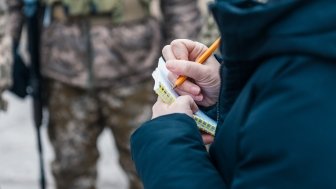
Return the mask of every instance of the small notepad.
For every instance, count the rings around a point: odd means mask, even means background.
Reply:
[[[165,65],[165,62],[161,56],[158,63],[158,67],[153,71],[152,75],[155,81],[154,88],[155,93],[161,98],[164,103],[170,104],[175,101],[175,100],[179,95],[173,90],[172,85],[168,79],[168,75],[169,71],[167,69]],[[217,124],[216,122],[201,111],[199,109],[193,116],[199,129],[203,131],[212,135],[216,134],[215,133],[216,128]]]

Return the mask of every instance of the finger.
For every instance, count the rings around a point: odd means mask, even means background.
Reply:
[[[207,66],[197,63],[190,61],[178,60],[174,60],[176,61],[167,61],[166,64],[167,69],[175,74],[179,75],[183,75],[191,78],[197,81],[200,81],[207,77],[211,74],[211,69]]]
[[[199,86],[192,82],[188,80],[186,80],[183,84],[177,87],[176,89],[180,89],[175,91],[183,91],[187,93],[189,93],[195,96],[200,94],[201,90],[201,88]],[[178,76],[174,74],[170,73],[169,75],[168,73],[168,78],[171,83],[174,84],[177,79]]]
[[[193,99],[191,97],[191,101],[192,99],[190,106],[191,104],[191,108],[194,114],[195,113],[199,110],[199,109],[197,105]]]
[[[168,75],[168,80],[173,84],[177,79],[178,77],[179,76],[171,72],[169,72]]]
[[[162,110],[167,108],[167,104],[164,103],[160,97],[158,97],[156,102],[155,103],[152,108],[152,119],[153,119],[159,116],[161,111],[162,111]]]
[[[170,60],[176,60],[176,58],[172,50],[172,49],[171,45],[166,45],[162,50],[162,54],[165,61]]]
[[[201,43],[197,42],[195,42],[195,45],[191,52],[189,54],[189,60],[196,60],[197,58],[198,57],[202,55],[208,48],[208,47]]]
[[[191,46],[193,46],[190,40],[182,39],[180,40],[173,40],[171,43],[171,49],[177,60],[189,60],[189,55],[188,48],[191,49],[189,48],[193,49],[192,48]],[[190,45],[186,45],[186,44],[190,44]]]
[[[200,95],[201,91],[201,88],[197,85],[193,83],[190,81],[186,80],[184,83],[176,88],[179,91],[183,91],[187,93],[189,93],[195,96]]]
[[[214,138],[212,135],[204,133],[202,133],[202,137],[203,143],[207,145],[207,144],[211,144],[213,142]]]
[[[174,40],[171,44],[172,50],[177,59],[182,60],[194,60],[204,52],[207,48],[204,44],[190,40],[186,39],[182,39],[178,40]]]
[[[155,112],[157,108],[158,107],[160,102],[158,101],[160,100],[157,100],[152,107],[152,112]]]
[[[157,99],[157,101],[155,102],[160,103],[164,103],[162,99],[158,96]]]
[[[158,97],[156,102],[154,104],[152,108],[153,112],[155,108],[156,109],[158,108],[156,107],[161,107],[163,103],[164,104],[165,104],[160,97]]]
[[[199,93],[200,94],[194,94],[196,95],[192,94],[189,93],[184,91],[177,88],[175,89],[177,93],[181,96],[183,95],[187,95],[191,96],[193,100],[198,102],[202,101],[204,97],[203,96],[203,95]]]
[[[186,101],[193,112],[194,113],[198,111],[198,107],[194,100],[188,95],[183,96],[181,97],[186,99]]]

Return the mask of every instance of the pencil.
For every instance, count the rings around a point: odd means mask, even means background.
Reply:
[[[219,37],[203,54],[196,59],[196,62],[202,64],[206,61],[213,52],[219,47],[221,38]],[[175,82],[174,86],[172,87],[175,88],[181,85],[187,78],[186,76],[179,76]]]

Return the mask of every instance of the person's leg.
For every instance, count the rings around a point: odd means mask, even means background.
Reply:
[[[119,161],[122,168],[125,172],[128,177],[129,181],[129,189],[139,189],[143,188],[142,184],[137,175],[133,162],[131,158],[129,141],[131,133],[143,122],[149,119],[151,115],[151,108],[154,102],[155,98],[154,92],[152,90],[153,83],[148,81],[143,84],[128,86],[123,87],[111,90],[106,90],[99,94],[99,98],[104,105],[102,107],[103,113],[105,120],[107,126],[111,128],[119,154]]]
[[[83,90],[77,89],[52,80],[48,80],[47,87],[49,93],[47,104],[49,111],[50,117],[48,130],[50,139],[55,152],[55,158],[52,164],[52,171],[55,178],[57,189],[94,189],[95,187],[97,175],[96,164],[99,155],[96,144],[97,138],[104,128],[98,124],[99,119],[98,106],[94,97],[88,94]]]

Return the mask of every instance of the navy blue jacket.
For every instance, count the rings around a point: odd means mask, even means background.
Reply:
[[[336,183],[336,6],[334,0],[271,0],[263,5],[244,0],[235,1],[218,1],[210,6],[222,36],[221,50],[224,62],[221,68],[222,85],[217,107],[217,114],[218,125],[214,142],[208,153],[202,142],[201,136],[193,119],[183,114],[172,114],[159,117],[143,124],[131,137],[131,145],[133,160],[146,189],[314,189],[336,189]]]

